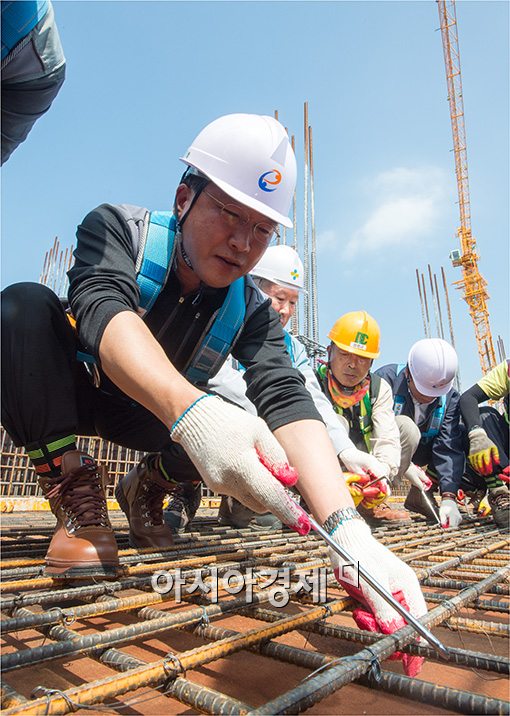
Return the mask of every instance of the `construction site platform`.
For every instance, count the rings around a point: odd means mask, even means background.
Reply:
[[[172,547],[159,553],[129,548],[128,525],[121,511],[109,514],[117,536],[123,573],[113,581],[72,582],[44,577],[44,557],[55,522],[50,512],[13,512],[2,516],[2,709],[5,714],[117,713],[122,714],[271,714],[308,712],[314,714],[508,714],[509,560],[509,535],[499,532],[491,519],[465,521],[458,530],[446,532],[419,519],[375,529],[373,534],[415,569],[430,609],[427,622],[437,637],[452,650],[447,663],[427,645],[416,645],[410,626],[391,637],[359,631],[350,613],[353,603],[328,570],[328,549],[314,533],[303,538],[290,531],[249,531],[217,526],[215,509],[201,509],[191,531],[177,536]],[[397,648],[427,657],[417,678],[405,677],[401,662],[386,659]],[[174,589],[161,595],[150,582],[155,572],[177,573],[183,581],[180,597]],[[272,573],[279,579],[267,586]]]

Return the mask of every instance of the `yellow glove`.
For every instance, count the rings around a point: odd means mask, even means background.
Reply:
[[[500,463],[498,447],[492,442],[483,428],[477,427],[470,431],[468,436],[470,446],[468,459],[473,469],[479,474],[485,476],[489,476],[493,474]]]
[[[366,474],[362,475],[354,473],[343,473],[351,495],[356,507],[360,504],[367,509],[372,509],[383,502],[389,495],[389,486],[384,478],[366,487],[367,483],[372,483],[374,479],[372,475]]]
[[[342,472],[349,489],[349,491],[356,507],[362,502],[363,498],[363,491],[361,485],[362,482],[368,482],[368,476],[354,473]]]

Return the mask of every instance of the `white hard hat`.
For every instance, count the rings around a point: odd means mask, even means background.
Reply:
[[[286,288],[292,288],[300,291],[304,291],[304,272],[303,265],[296,251],[289,246],[283,245],[269,246],[255,267],[251,270],[251,275],[255,277],[263,278]]]
[[[290,229],[293,225],[288,216],[296,184],[296,163],[295,156],[284,127],[274,117],[251,114],[229,114],[221,117],[208,124],[197,136],[181,161],[197,169],[233,199]]]
[[[458,358],[455,350],[447,341],[437,338],[419,340],[411,347],[408,358],[408,367],[417,390],[425,396],[434,397],[446,395],[452,387],[458,367]]]

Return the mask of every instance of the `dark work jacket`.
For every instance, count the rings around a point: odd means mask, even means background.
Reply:
[[[445,414],[437,436],[427,441],[422,438],[413,458],[413,462],[421,466],[428,465],[431,471],[437,475],[441,493],[446,492],[456,493],[459,488],[465,466],[465,455],[463,447],[463,434],[460,422],[459,393],[452,388],[446,396]],[[415,408],[413,400],[409,391],[404,368],[398,375],[398,364],[389,364],[374,371],[390,384],[394,396],[398,395],[403,397],[404,401],[400,414],[408,416],[414,421]],[[418,426],[422,434],[428,430],[433,411],[438,407],[440,399],[436,398],[428,407],[423,420]]]
[[[119,312],[128,311],[139,313],[140,293],[136,279],[134,239],[142,230],[147,210],[139,207],[103,204],[88,214],[77,230],[77,246],[74,253],[75,263],[69,272],[69,302],[77,323],[78,336],[82,347],[99,361],[99,346],[104,331],[110,320]],[[247,396],[255,404],[259,416],[265,420],[271,430],[298,420],[311,419],[322,420],[306,388],[303,376],[293,367],[285,343],[283,329],[269,299],[265,300],[254,284],[250,281],[253,298],[251,308],[231,353],[246,369]],[[192,294],[182,296],[179,282],[173,268],[153,307],[142,319],[176,369],[183,372],[197,345],[225,297],[228,288],[216,289],[204,286]]]

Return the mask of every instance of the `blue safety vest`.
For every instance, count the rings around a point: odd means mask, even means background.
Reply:
[[[48,0],[16,0],[14,1],[5,1],[1,2],[1,60],[3,60],[18,43],[24,38],[28,36],[31,31],[44,17],[48,11],[49,5]]]
[[[245,280],[243,276],[230,285],[225,300],[202,337],[184,373],[185,377],[196,385],[205,386],[217,368],[226,358],[243,326],[246,313]],[[170,212],[155,211],[150,213],[146,240],[140,248],[136,264],[138,268],[136,279],[140,290],[140,306],[146,313],[152,308],[166,281],[172,267],[176,244],[175,240],[177,225],[175,216]],[[77,354],[78,360],[88,363],[95,363],[94,357],[81,352]]]
[[[446,395],[441,395],[438,406],[434,410],[429,418],[428,429],[421,433],[421,439],[426,442],[430,441],[438,435],[442,423],[445,415],[446,403]],[[394,412],[397,416],[401,414],[406,400],[405,396],[399,395],[394,395]],[[405,369],[406,364],[399,364],[397,367],[397,377]]]

